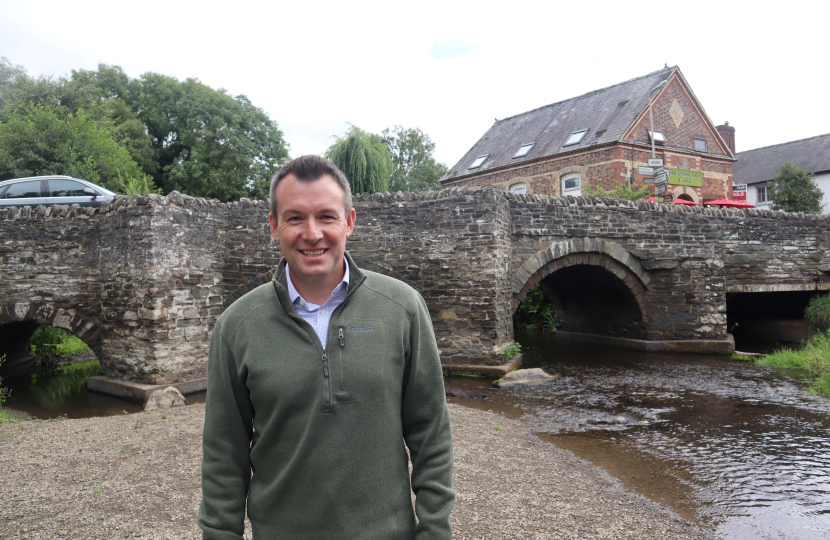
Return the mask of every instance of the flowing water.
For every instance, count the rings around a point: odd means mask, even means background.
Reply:
[[[646,353],[551,339],[542,333],[517,333],[524,358],[523,367],[540,367],[559,377],[558,381],[535,386],[492,389],[486,381],[468,378],[448,378],[445,384],[487,394],[487,400],[452,400],[465,405],[497,410],[530,420],[539,436],[608,470],[630,488],[674,509],[682,516],[714,529],[718,537],[726,539],[830,539],[830,400],[805,394],[801,382],[779,371],[716,356]]]

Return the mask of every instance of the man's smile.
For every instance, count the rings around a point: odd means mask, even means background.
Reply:
[[[299,250],[305,255],[311,257],[313,257],[321,255],[326,251],[328,250],[324,249],[319,249],[317,250]]]

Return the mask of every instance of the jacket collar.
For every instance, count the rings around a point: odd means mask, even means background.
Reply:
[[[363,274],[347,251],[345,255],[349,265],[350,278],[349,279],[349,292],[350,292],[360,285],[365,278],[365,274]],[[285,269],[287,263],[284,257],[280,259],[274,274],[272,281],[276,284],[281,285],[285,291],[286,297],[288,297],[288,287]]]

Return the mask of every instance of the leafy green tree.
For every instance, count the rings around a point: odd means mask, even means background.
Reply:
[[[264,111],[254,106],[246,96],[230,96],[223,90],[215,90],[194,79],[181,82],[171,77],[149,72],[141,77],[141,90],[135,105],[151,139],[151,145],[155,152],[158,171],[153,177],[166,193],[175,190],[195,196],[230,201],[244,196],[266,200],[271,176],[288,160],[288,151],[282,133]]]
[[[129,152],[114,141],[107,130],[99,126],[80,109],[77,114],[68,114],[64,120],[46,106],[30,103],[24,114],[12,113],[6,121],[0,123],[0,179],[53,174],[63,174],[85,179],[114,191],[128,194],[155,191],[151,179],[144,174],[130,156]]]
[[[815,181],[813,175],[789,162],[785,162],[778,169],[773,181],[768,184],[768,193],[772,201],[772,209],[790,212],[802,212],[812,214],[817,214],[821,212],[823,206],[821,202],[824,194]]]
[[[644,185],[639,187],[634,187],[625,185],[621,182],[617,182],[616,186],[612,189],[608,190],[600,186],[593,188],[587,186],[583,188],[587,194],[595,197],[618,198],[635,201],[640,199],[644,199],[651,196],[648,186]]]
[[[386,128],[382,133],[382,139],[387,145],[391,154],[395,169],[391,176],[389,183],[389,191],[432,191],[442,189],[439,180],[449,170],[445,164],[436,162],[433,156],[435,145],[428,136],[419,128],[405,128],[396,124],[392,129]]]
[[[20,65],[14,65],[6,56],[0,57],[0,108],[2,108],[5,101],[14,87],[17,81],[23,77],[27,76],[24,66]]]
[[[244,196],[264,200],[267,196],[270,178],[277,169],[288,160],[288,148],[276,123],[244,96],[231,96],[224,90],[215,90],[192,78],[182,82],[175,78],[148,72],[138,79],[131,79],[120,67],[100,64],[95,71],[73,71],[71,78],[32,78],[5,60],[0,65],[0,123],[15,115],[25,115],[31,103],[43,105],[60,120],[68,122],[83,110],[84,117],[109,133],[111,138],[128,152],[133,161],[166,193],[176,190],[195,196],[231,201]],[[146,181],[131,174],[123,177],[122,190],[142,189]]]
[[[325,151],[325,157],[331,160],[346,176],[349,180],[353,193],[374,193],[386,191],[389,185],[389,179],[395,168],[392,157],[386,144],[380,136],[366,132],[355,126],[350,124],[348,130],[340,137],[335,137],[335,142]]]

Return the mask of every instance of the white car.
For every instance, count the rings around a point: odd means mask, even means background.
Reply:
[[[0,209],[13,206],[17,207],[45,205],[70,205],[77,204],[83,207],[99,207],[104,201],[113,199],[117,194],[87,181],[67,176],[55,175],[23,178],[8,180],[0,182]]]

